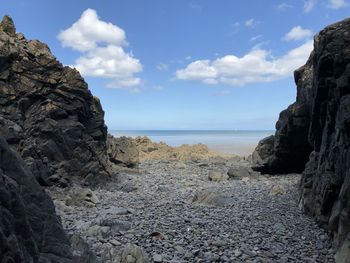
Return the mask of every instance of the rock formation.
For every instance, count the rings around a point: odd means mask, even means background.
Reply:
[[[124,137],[115,138],[112,136],[108,134],[107,141],[107,151],[109,159],[111,162],[120,166],[125,166],[129,168],[135,168],[138,166],[139,160],[139,152],[137,146],[135,142],[132,138],[123,136]]]
[[[13,151],[8,145],[4,138],[0,138],[0,256],[1,262],[48,262],[65,263],[72,262],[72,254],[69,242],[55,213],[55,209],[53,203],[49,197],[36,181],[34,177],[18,154]]]
[[[107,130],[104,121],[104,113],[98,99],[93,97],[86,84],[78,71],[62,65],[51,53],[47,45],[37,40],[26,40],[22,33],[17,33],[11,18],[5,16],[0,26],[0,130],[10,145],[16,148],[33,174],[42,185],[54,183],[65,186],[73,175],[84,177],[109,176],[112,170],[108,161],[106,144]]]
[[[350,18],[327,27],[315,36],[314,49],[306,65],[295,72],[295,78],[297,86],[297,101],[281,113],[277,123],[273,149],[269,157],[263,154],[261,143],[253,155],[259,156],[263,155],[263,163],[255,163],[256,169],[266,173],[278,173],[303,172],[301,183],[301,197],[300,204],[306,213],[315,217],[318,222],[333,233],[335,246],[339,249],[336,257],[338,262],[349,262],[345,260],[350,257],[350,112]]]

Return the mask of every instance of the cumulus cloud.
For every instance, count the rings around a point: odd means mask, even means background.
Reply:
[[[252,29],[256,27],[260,22],[255,20],[256,19],[252,18],[250,19],[245,21],[244,24],[245,26]]]
[[[217,84],[221,83],[234,86],[242,86],[251,83],[269,82],[272,81],[285,78],[291,75],[293,71],[305,63],[313,47],[313,41],[309,41],[296,48],[291,50],[279,58],[272,57],[269,51],[261,49],[256,49],[252,50],[242,57],[238,57],[234,55],[229,55],[216,59],[212,61],[208,60],[198,60],[191,63],[185,68],[176,71],[176,78],[182,80],[190,80],[199,81],[205,84]]]
[[[347,6],[348,5],[346,1],[344,0],[329,0],[329,7],[333,9],[339,9]]]
[[[305,29],[300,26],[296,26],[292,28],[283,38],[284,41],[296,41],[305,39],[310,37],[311,35],[312,37],[312,31],[308,29]]]
[[[316,4],[317,0],[304,0],[304,5],[303,9],[305,13],[308,13],[312,11]]]
[[[137,92],[140,90],[134,87],[141,83],[141,79],[133,75],[142,71],[142,66],[139,60],[135,58],[131,52],[126,52],[123,48],[127,45],[126,36],[124,30],[117,26],[100,20],[95,10],[91,9],[87,9],[82,14],[80,18],[70,27],[60,32],[58,38],[61,42],[63,47],[69,47],[80,52],[81,56],[75,61],[74,67],[78,69],[83,76],[88,76],[104,78],[110,80],[106,87],[113,88],[126,88],[133,92]]]

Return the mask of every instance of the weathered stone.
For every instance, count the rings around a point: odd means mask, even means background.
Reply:
[[[194,203],[207,205],[214,206],[222,206],[231,204],[232,202],[231,198],[230,198],[215,191],[208,189],[207,190],[203,190],[196,193],[193,198],[192,201]]]
[[[251,169],[249,167],[243,166],[235,166],[237,167],[232,167],[228,170],[227,174],[230,179],[241,179],[245,177],[250,177],[252,173]]]
[[[125,167],[133,168],[137,167],[139,162],[139,152],[136,145],[135,141],[131,138],[123,136],[123,137],[114,138],[113,136],[109,135],[108,134],[107,141],[107,150],[109,158],[110,161],[118,165],[127,166]]]
[[[209,170],[208,177],[209,181],[218,182],[220,182],[224,180],[225,178],[224,174],[221,171],[217,170],[211,170],[210,172]]]
[[[118,258],[116,261],[116,263],[148,263],[150,262],[147,255],[145,253],[141,248],[137,246],[132,244],[128,244],[121,250]]]
[[[66,205],[70,206],[74,205],[75,206],[83,206],[94,207],[99,201],[97,197],[93,191],[89,189],[78,189],[72,195],[66,202]]]
[[[68,179],[74,175],[84,177],[91,174],[95,177],[107,177],[114,174],[113,165],[108,161],[106,143],[107,129],[104,123],[104,113],[98,99],[93,97],[82,77],[77,70],[64,66],[52,55],[48,46],[37,40],[26,40],[22,34],[17,34],[12,19],[6,16],[0,24],[0,105],[1,111],[0,122],[3,134],[10,145],[17,150],[41,185],[55,184],[65,186],[69,183]]]
[[[18,154],[11,149],[3,138],[0,138],[0,212],[1,216],[0,225],[0,257],[3,262],[63,262],[65,263],[72,262],[72,255],[69,242],[55,213],[55,209],[53,203],[49,197],[39,185]]]
[[[6,15],[5,15],[2,20],[0,24],[0,31],[2,31],[9,35],[10,36],[14,37],[16,33],[16,29],[13,21],[12,18]]]

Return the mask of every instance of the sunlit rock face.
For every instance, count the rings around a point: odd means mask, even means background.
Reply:
[[[17,33],[11,18],[5,16],[0,26],[0,117],[1,129],[10,145],[16,148],[33,174],[42,185],[53,184],[64,186],[69,183],[69,179],[73,176],[89,177],[108,176],[112,174],[106,146],[107,130],[104,121],[104,113],[98,99],[93,97],[82,77],[77,70],[62,65],[52,54],[47,45],[37,40],[27,40],[21,33]]]
[[[345,259],[350,257],[350,152],[349,148],[350,144],[350,18],[327,27],[315,36],[314,49],[306,65],[295,72],[295,77],[298,95],[295,103],[282,112],[276,126],[276,132],[272,150],[262,163],[255,163],[255,169],[268,173],[303,172],[300,188],[301,192],[300,205],[307,214],[314,216],[319,223],[333,232],[335,245],[338,249],[337,262],[349,262]],[[258,156],[262,154],[260,145],[254,154]]]

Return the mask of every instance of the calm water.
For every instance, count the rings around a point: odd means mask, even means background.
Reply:
[[[274,131],[201,131],[169,130],[147,130],[127,131],[109,131],[115,136],[128,136],[132,137],[143,136],[147,136],[156,142],[162,141],[171,146],[179,146],[182,144],[191,144],[202,143],[207,145],[212,150],[225,153],[244,155],[249,155],[254,149],[259,141],[265,137],[274,134]]]

